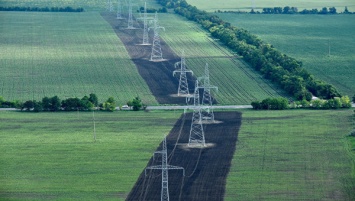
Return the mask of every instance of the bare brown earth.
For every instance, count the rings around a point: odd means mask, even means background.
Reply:
[[[185,168],[185,178],[181,170],[169,170],[169,188],[170,200],[195,201],[203,201],[212,200],[214,201],[223,200],[225,189],[226,180],[230,167],[232,158],[235,151],[238,132],[241,125],[241,113],[237,112],[217,112],[214,117],[218,123],[204,125],[206,143],[209,145],[205,148],[190,148],[186,146],[188,141],[192,115],[190,113],[181,116],[167,137],[168,161],[169,165],[180,166]],[[143,170],[136,183],[126,200],[160,200],[161,192],[161,170],[157,170],[147,171],[147,177]],[[161,165],[161,158],[156,156],[153,160],[153,156],[146,166]],[[157,151],[162,149],[160,144]]]
[[[127,29],[127,19],[119,20],[116,17],[114,13],[105,12],[100,14],[112,27],[115,32],[125,46],[132,60],[136,66],[141,76],[146,82],[159,104],[186,104],[186,97],[176,97],[177,91],[178,89],[179,75],[173,76],[174,64],[180,60],[180,59],[161,38],[161,46],[164,60],[166,61],[156,62],[149,61],[152,47],[140,45],[142,43],[143,29],[142,30],[143,25],[135,22],[134,26],[138,29]],[[193,91],[195,78],[188,75],[188,82],[191,94]],[[153,30],[150,30],[150,43],[152,43]]]

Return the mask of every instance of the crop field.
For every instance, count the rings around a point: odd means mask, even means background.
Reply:
[[[351,96],[355,91],[355,37],[355,28],[353,24],[355,17],[354,15],[277,15],[221,14],[217,14],[223,19],[238,27],[245,28],[265,41],[270,43],[282,52],[303,62],[303,66],[318,78],[330,83],[340,90],[341,93]]]
[[[300,10],[317,8],[318,10],[324,7],[335,7],[338,11],[343,12],[346,5],[353,13],[355,10],[355,5],[354,1],[350,0],[339,0],[335,1],[331,0],[314,0],[310,1],[304,0],[295,0],[291,1],[287,0],[280,0],[276,1],[272,0],[229,0],[217,1],[195,0],[187,0],[188,3],[202,10],[205,10],[209,12],[213,12],[218,10],[225,11],[223,10],[234,11],[249,11],[253,8],[257,10],[267,7],[286,7],[284,6],[296,7]]]
[[[96,143],[93,137],[93,116],[92,112],[52,113],[35,113],[5,112],[0,113],[0,200],[115,200],[124,200],[152,154],[163,138],[174,125],[181,113],[172,111],[168,112],[116,112],[112,113],[102,112],[95,112]]]
[[[234,111],[222,112],[214,112],[216,123],[204,124],[205,137],[207,145],[205,148],[188,147],[189,135],[192,113],[182,115],[167,137],[167,144],[168,164],[183,167],[185,172],[185,177],[181,170],[173,170],[169,171],[169,194],[170,200],[193,201],[222,201],[224,196],[226,180],[235,149],[238,136],[238,132],[241,124],[241,113]],[[161,170],[148,170],[146,176],[144,170],[141,174],[132,190],[127,197],[127,201],[146,200],[159,200],[161,187]],[[157,153],[154,158],[152,157],[147,166],[157,165],[161,164],[161,159]],[[161,152],[162,145],[156,150]]]
[[[178,136],[182,132],[179,144],[185,143],[190,119],[186,118],[187,123],[175,122],[182,113],[175,111],[128,112],[122,111],[113,113],[95,112],[96,143],[93,137],[93,116],[91,112],[49,113],[39,113],[1,112],[0,121],[0,150],[2,154],[0,158],[0,197],[9,200],[125,200],[145,167],[150,164],[149,160],[161,141],[164,134],[173,133],[167,141],[171,151]],[[346,136],[352,128],[351,110],[324,111],[301,110],[287,111],[263,111],[241,110],[242,114],[232,118],[224,113],[220,117],[216,112],[216,120],[220,120],[222,124],[206,125],[206,141],[215,145],[203,151],[195,173],[195,163],[189,163],[180,158],[192,157],[198,158],[198,150],[190,151],[177,147],[170,162],[174,165],[183,165],[186,169],[186,178],[182,178],[181,172],[170,173],[179,177],[171,185],[172,196],[179,196],[191,200],[191,196],[196,196],[194,200],[208,200],[209,196],[201,191],[201,183],[208,187],[211,183],[208,169],[219,168],[215,165],[223,163],[211,163],[213,153],[219,154],[218,160],[224,160],[223,171],[230,169],[227,179],[224,200],[354,200],[355,174],[355,152],[350,153],[348,141]],[[237,149],[230,164],[226,158],[228,153],[218,149],[226,145],[231,150]],[[222,176],[218,187],[219,193],[224,192]],[[211,192],[218,189],[209,187],[204,192]],[[237,145],[227,144],[233,143],[238,136]],[[242,127],[233,128],[235,122]],[[221,131],[225,134],[214,135]],[[138,192],[143,190],[137,185]],[[159,178],[159,173],[152,174]],[[183,157],[179,154],[188,154]]]
[[[3,0],[0,2],[0,6],[4,6],[5,7],[9,6],[30,7],[64,7],[69,6],[74,8],[78,8],[80,7],[84,8],[85,11],[100,11],[105,10],[107,6],[106,4],[106,0],[101,1],[97,0],[54,0],[56,1],[48,0]],[[155,3],[155,0],[134,0],[135,3],[139,2],[140,6],[144,5],[144,2],[151,4]],[[112,0],[113,4],[116,9],[116,2],[118,1]],[[128,1],[122,1],[121,2],[125,3]]]
[[[332,200],[355,200],[355,152],[350,153],[347,137],[352,128],[352,110],[324,111],[295,110],[293,111],[262,111],[258,112],[248,111],[243,111],[242,123],[230,172],[227,181],[227,186],[225,200]]]
[[[82,97],[91,93],[97,94],[101,102],[111,96],[120,104],[124,104],[139,94],[145,104],[157,104],[147,85],[139,75],[136,67],[130,58],[123,44],[117,37],[109,25],[102,18],[99,14],[94,12],[84,13],[46,13],[24,12],[0,12],[1,25],[0,34],[1,54],[0,67],[1,71],[0,78],[0,95],[7,100],[39,100],[46,96],[58,95],[62,99],[70,97]]]
[[[165,27],[166,31],[161,34],[165,42],[172,48],[176,55],[180,55],[183,50],[185,53],[186,61],[189,69],[193,70],[195,77],[200,77],[204,75],[204,67],[207,62],[209,66],[211,84],[218,87],[218,93],[214,93],[214,94],[219,104],[250,104],[251,101],[263,99],[267,97],[271,97],[286,96],[283,92],[279,90],[269,82],[261,77],[258,73],[252,70],[241,60],[237,58],[231,53],[217,42],[210,38],[206,31],[202,30],[199,26],[192,22],[190,22],[177,15],[165,14],[160,14],[159,17],[161,26]]]

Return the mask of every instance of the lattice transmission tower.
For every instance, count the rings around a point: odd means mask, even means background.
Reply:
[[[218,91],[218,87],[214,86],[210,84],[209,67],[207,63],[206,62],[204,76],[203,76],[198,79],[203,80],[203,84],[198,88],[203,89],[203,95],[201,103],[202,103],[202,110],[201,112],[202,116],[202,120],[204,120],[212,122],[214,121],[214,115],[212,106],[213,102],[211,92],[211,90],[215,90]]]
[[[187,70],[186,62],[184,52],[183,50],[181,56],[181,61],[176,63],[175,64],[175,68],[181,68],[178,70],[174,70],[173,73],[173,77],[176,73],[180,73],[179,83],[178,90],[178,96],[189,96],[189,91],[187,77],[187,73],[191,73],[193,76],[193,71],[191,70]]]
[[[149,42],[149,38],[148,31],[149,33],[148,26],[148,20],[153,20],[153,18],[147,16],[146,6],[146,2],[145,1],[144,9],[143,18],[137,18],[143,20],[144,27],[143,30],[143,39],[141,45],[152,45]]]
[[[113,9],[113,5],[112,0],[107,0],[106,10],[110,12],[111,12],[115,9]]]
[[[203,126],[202,119],[201,109],[199,91],[199,84],[198,80],[196,80],[194,94],[193,96],[194,102],[193,110],[192,119],[190,131],[188,146],[205,146],[205,139]]]
[[[122,5],[121,0],[118,0],[117,3],[117,10],[116,17],[117,15],[116,19],[124,19],[122,13]]]
[[[149,169],[155,169],[162,170],[162,176],[161,195],[161,201],[169,201],[168,181],[168,170],[175,169],[175,170],[180,169],[184,170],[183,171],[183,176],[185,176],[185,171],[183,167],[168,165],[167,162],[168,157],[167,153],[166,138],[164,138],[163,145],[163,149],[160,151],[155,152],[154,154],[161,154],[162,158],[162,164],[160,165],[147,167],[145,170],[145,175],[147,176],[146,170]]]
[[[158,20],[158,15],[156,11],[155,16],[155,17],[153,21],[154,25],[153,30],[154,28],[154,33],[152,49],[150,61],[162,61],[164,60],[162,56],[162,52],[160,42],[159,30],[162,29],[165,31],[165,28],[160,26]],[[148,30],[149,30],[152,28],[150,27]]]
[[[132,25],[134,24],[133,15],[132,8],[132,4],[131,0],[129,0],[128,17],[128,24],[127,29],[137,29]]]

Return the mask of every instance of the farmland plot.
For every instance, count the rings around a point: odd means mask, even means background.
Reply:
[[[124,104],[138,94],[146,104],[158,104],[143,79],[139,75],[125,48],[107,23],[101,17],[98,13],[56,13],[0,12],[1,25],[0,34],[1,54],[0,66],[1,70],[0,79],[0,95],[9,100],[39,100],[45,96],[52,96],[57,95],[62,99],[70,97],[82,97],[91,93],[97,94],[101,101],[111,96],[115,98],[118,104]]]
[[[254,200],[355,200],[355,158],[353,154],[349,154],[349,150],[346,137],[352,128],[351,116],[352,110],[328,111],[295,110],[278,112],[277,111],[243,112],[242,125],[238,137],[236,149],[228,179],[225,200],[240,200],[245,201]]]
[[[21,0],[23,1],[15,0],[4,0],[0,1],[0,6],[8,7],[9,6],[30,7],[65,7],[69,6],[73,8],[77,8],[82,7],[86,11],[102,11],[106,9],[107,5],[106,0],[98,1],[100,0],[54,0],[56,1],[50,0]],[[150,5],[156,2],[154,1],[156,0],[136,0],[133,2],[140,4],[140,6],[144,6],[144,2],[146,2]],[[115,9],[116,7],[116,3],[117,1],[112,0],[114,7]],[[126,3],[126,0],[122,2]]]
[[[355,15],[269,15],[231,14],[217,14],[224,20],[238,27],[244,28],[255,34],[265,41],[270,43],[282,52],[303,62],[303,66],[316,77],[329,83],[334,85],[342,94],[353,96],[355,89],[355,37],[355,27],[353,23],[355,20]]]
[[[182,166],[185,170],[185,178],[181,170],[173,170],[169,171],[169,188],[170,200],[199,201],[222,201],[225,190],[225,185],[226,177],[229,171],[230,163],[234,153],[241,121],[241,113],[237,112],[215,112],[216,124],[204,124],[205,137],[207,145],[204,149],[187,147],[192,114],[183,114],[172,129],[167,137],[168,164],[176,166]],[[126,200],[159,200],[161,189],[161,170],[157,170],[149,171],[147,176],[143,170],[134,187],[128,196]],[[161,159],[157,153],[155,157],[150,159],[147,166],[156,165],[161,165]],[[160,151],[162,146],[156,150]]]
[[[133,186],[137,178],[161,140],[164,133],[168,133],[182,113],[172,111],[168,112],[128,112],[124,111],[111,113],[105,112],[95,112],[96,142],[93,137],[93,116],[91,112],[41,113],[2,112],[0,116],[0,200],[31,200],[35,201],[46,200],[119,200],[123,201]]]
[[[250,104],[251,101],[256,100],[260,100],[269,97],[287,96],[283,92],[266,80],[261,77],[258,73],[252,70],[241,60],[235,57],[231,52],[209,37],[206,31],[202,30],[199,26],[176,15],[166,14],[160,14],[160,24],[166,28],[166,32],[162,33],[162,37],[169,46],[174,50],[175,54],[180,55],[183,50],[185,52],[186,60],[189,69],[193,70],[195,76],[198,77],[203,76],[205,64],[208,63],[210,71],[211,84],[219,87],[219,92],[214,94],[219,104]]]
[[[295,0],[291,1],[287,0],[280,0],[276,1],[272,0],[251,0],[247,1],[243,0],[224,0],[220,1],[202,0],[187,0],[188,3],[202,10],[205,10],[209,12],[213,12],[218,10],[225,11],[223,10],[234,11],[249,11],[253,8],[256,10],[268,7],[286,7],[284,6],[296,7],[300,10],[317,8],[319,10],[324,7],[335,7],[339,11],[343,11],[346,5],[350,10],[355,11],[355,3],[351,0],[340,0],[336,1],[328,0],[314,0],[310,1],[306,0]]]

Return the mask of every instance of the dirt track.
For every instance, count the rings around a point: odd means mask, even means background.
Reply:
[[[180,59],[162,39],[161,44],[164,59],[167,60],[160,62],[155,62],[149,61],[152,47],[139,45],[142,41],[143,29],[126,29],[127,25],[127,20],[117,20],[115,15],[112,13],[105,12],[100,14],[112,27],[125,46],[132,60],[135,64],[140,74],[146,82],[159,104],[186,104],[186,98],[174,97],[177,93],[178,85],[178,75],[173,78],[174,64],[179,61]],[[195,78],[188,75],[189,88],[191,93],[193,93],[194,82]],[[150,31],[150,42],[152,42],[152,31]],[[138,28],[143,26],[136,24]]]
[[[191,122],[191,113],[182,116],[177,122],[167,138],[168,159],[169,165],[180,166],[185,168],[186,176],[183,178],[181,170],[169,170],[169,186],[170,200],[192,201],[223,200],[225,189],[226,178],[228,174],[235,149],[239,129],[241,125],[241,113],[235,112],[220,112],[215,113],[216,121],[221,122],[216,124],[204,124],[206,143],[210,143],[214,146],[202,149],[196,148],[192,149],[185,146],[188,141]],[[160,200],[161,182],[161,170],[155,170],[153,171],[148,171],[148,176],[145,175],[143,170],[134,187],[128,196],[126,200]],[[156,157],[155,159],[151,158],[147,166],[156,165],[161,165],[161,159]],[[157,151],[161,150],[161,144],[157,149]],[[176,143],[176,148],[174,149]]]

